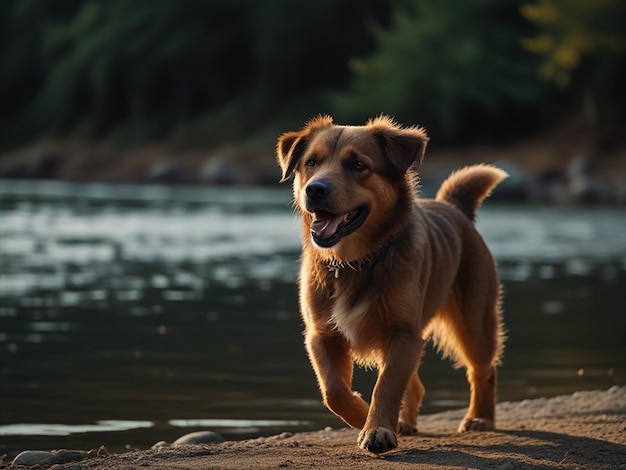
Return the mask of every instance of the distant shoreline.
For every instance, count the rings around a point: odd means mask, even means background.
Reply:
[[[116,146],[111,144],[89,144],[67,141],[44,141],[0,154],[0,179],[146,184],[147,183],[197,185],[259,186],[277,186],[281,175],[273,153],[274,143],[272,135],[262,141],[244,142],[212,148],[186,148],[163,144],[147,144],[131,147]],[[491,163],[499,166],[509,173],[509,178],[497,188],[492,197],[496,199],[529,202],[566,204],[573,203],[626,204],[626,147],[600,157],[583,154],[561,142],[546,140],[537,140],[504,147],[492,146],[473,146],[465,148],[427,150],[425,161],[419,169],[424,196],[429,197],[433,195],[441,181],[453,170],[472,163]]]

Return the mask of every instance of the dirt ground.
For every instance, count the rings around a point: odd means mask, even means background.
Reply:
[[[361,470],[409,468],[432,469],[472,468],[483,469],[626,469],[626,387],[614,387],[606,391],[586,391],[553,398],[501,403],[497,409],[497,432],[456,434],[455,429],[463,414],[462,410],[452,411],[420,417],[418,435],[399,438],[399,448],[380,456],[365,453],[356,447],[357,431],[349,428],[297,434],[285,433],[276,436],[212,445],[192,445],[93,457],[77,462],[54,464],[53,470],[110,469],[114,470],[163,469],[341,469],[356,468]],[[11,468],[9,462],[4,462],[0,469]]]

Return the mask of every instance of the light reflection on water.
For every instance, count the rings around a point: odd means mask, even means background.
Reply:
[[[315,381],[303,349],[295,286],[301,233],[286,190],[115,186],[32,182],[0,182],[0,432],[0,453],[30,447],[95,447],[104,444],[116,450],[128,443],[143,449],[162,439],[173,440],[184,432],[207,426],[230,437],[341,425],[321,404]],[[538,207],[486,205],[479,213],[478,226],[498,260],[505,291],[505,315],[509,336],[500,379],[500,400],[514,400],[626,383],[623,336],[626,308],[623,291],[626,279],[626,217],[623,209]],[[427,389],[423,412],[466,406],[467,394],[465,376],[428,350],[420,375]],[[71,443],[35,437],[46,429],[63,429],[72,435]],[[354,386],[368,396],[374,380],[373,373],[357,372]],[[151,423],[137,428],[127,423]]]
[[[111,432],[153,427],[153,423],[149,421],[100,421],[94,424],[69,425],[61,424],[39,424],[35,423],[21,424],[13,424],[0,426],[0,436],[18,436],[22,435],[27,436],[33,435],[46,436],[68,436],[75,433],[104,432]]]

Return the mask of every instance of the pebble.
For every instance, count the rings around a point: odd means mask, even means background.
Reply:
[[[20,465],[25,466],[32,466],[36,465],[45,466],[49,466],[56,462],[57,457],[54,453],[46,451],[31,451],[27,450],[22,452],[15,457],[11,464],[12,467]]]
[[[172,443],[173,447],[185,445],[196,444],[218,444],[224,442],[223,436],[211,431],[197,431],[184,435],[180,437]]]
[[[206,162],[202,167],[200,171],[200,177],[203,182],[217,184],[232,184],[241,180],[240,172],[229,160],[228,156],[216,156]]]
[[[165,441],[160,441],[156,443],[150,448],[153,450],[170,447],[171,444]]]
[[[75,462],[80,461],[90,456],[89,452],[77,450],[63,450],[49,451],[36,451],[30,450],[24,451],[17,455],[10,465],[13,466],[33,466],[38,465],[42,467],[47,467],[59,463]]]

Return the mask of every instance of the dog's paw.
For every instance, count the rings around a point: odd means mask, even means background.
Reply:
[[[491,420],[479,418],[465,418],[460,424],[458,428],[458,432],[477,431],[493,431],[495,428],[494,422]]]
[[[374,453],[383,453],[397,447],[397,439],[394,432],[384,427],[379,427],[371,429],[363,429],[360,434],[357,442],[359,447],[364,450]]]
[[[418,432],[416,424],[411,424],[401,419],[400,419],[398,423],[398,434],[403,435],[412,435],[417,433]]]

